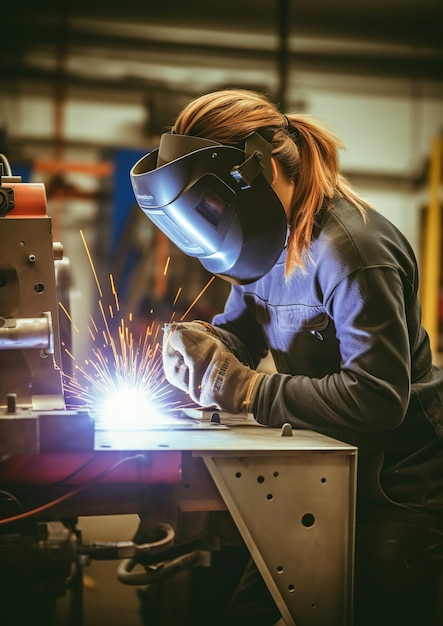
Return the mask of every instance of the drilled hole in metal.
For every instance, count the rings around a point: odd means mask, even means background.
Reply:
[[[302,522],[303,526],[307,527],[311,527],[314,525],[315,521],[315,517],[314,515],[310,513],[307,513],[303,515],[301,522]]]

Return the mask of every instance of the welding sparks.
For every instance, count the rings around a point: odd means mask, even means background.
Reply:
[[[154,322],[146,328],[145,335],[136,339],[130,327],[131,320],[121,320],[116,331],[106,316],[105,309],[101,305],[102,324],[93,323],[93,328],[88,329],[95,342],[91,350],[91,356],[81,365],[75,364],[73,376],[65,376],[65,391],[67,399],[75,405],[80,403],[90,408],[98,423],[109,428],[135,428],[148,427],[171,411],[175,411],[178,407],[171,397],[172,391],[165,381],[162,368],[161,351],[158,338],[160,327]]]
[[[90,315],[91,324],[87,328],[93,343],[90,357],[81,364],[77,364],[72,354],[67,349],[65,351],[75,362],[72,376],[64,375],[65,396],[68,404],[86,406],[92,413],[98,423],[109,428],[146,428],[166,416],[168,412],[175,411],[179,408],[172,398],[172,390],[165,379],[162,368],[160,326],[155,320],[146,326],[144,334],[133,329],[135,323],[131,313],[126,320],[122,317],[118,322],[120,307],[117,292],[112,274],[110,278],[110,289],[113,302],[106,307],[103,303],[104,294],[85,239],[81,233],[100,297],[98,301],[99,313],[98,320]],[[60,304],[62,310],[70,317],[65,308]]]
[[[176,420],[178,411],[193,404],[184,405],[174,399],[174,391],[165,379],[162,364],[161,343],[163,339],[160,324],[154,319],[141,334],[138,328],[134,329],[135,321],[130,313],[127,319],[119,318],[120,306],[113,276],[110,274],[110,297],[114,304],[104,305],[103,301],[105,297],[85,239],[82,232],[82,238],[93,273],[99,295],[98,304],[99,312],[98,319],[91,315],[88,331],[93,343],[90,356],[82,364],[78,364],[70,351],[65,348],[65,352],[74,362],[73,375],[64,374],[65,397],[68,407],[76,408],[80,405],[87,408],[95,418],[98,426],[113,429],[147,429]],[[181,317],[185,317],[213,281],[213,276]],[[60,303],[61,310],[72,320],[64,306]],[[181,288],[173,301],[176,305]],[[74,330],[79,331],[75,325]]]

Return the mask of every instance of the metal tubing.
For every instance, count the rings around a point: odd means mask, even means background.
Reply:
[[[134,567],[138,564],[136,560],[132,559],[123,560],[119,565],[117,572],[117,577],[120,582],[126,585],[135,586],[145,586],[165,580],[186,569],[196,564],[200,558],[200,552],[196,551],[181,556],[171,561],[160,563],[156,569],[151,566],[144,571],[137,572],[133,572]]]
[[[26,348],[39,349],[43,349],[47,354],[51,353],[51,344],[52,346],[51,334],[52,330],[50,317],[44,316],[39,318],[5,319],[0,317],[0,349],[21,349]]]

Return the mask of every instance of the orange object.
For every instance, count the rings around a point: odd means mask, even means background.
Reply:
[[[34,172],[41,172],[54,174],[58,174],[62,172],[72,172],[85,174],[89,174],[95,176],[108,176],[112,174],[114,169],[113,162],[86,163],[54,160],[44,160],[42,159],[34,161],[33,168]]]
[[[47,217],[47,203],[45,187],[43,183],[10,183],[6,182],[0,189],[12,189],[14,193],[14,208],[7,213],[5,217],[23,218],[34,217]]]

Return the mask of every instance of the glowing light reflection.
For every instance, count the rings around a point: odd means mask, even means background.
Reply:
[[[125,429],[145,429],[156,424],[160,424],[164,422],[164,413],[157,407],[152,405],[145,393],[129,387],[126,389],[119,389],[102,398],[102,402],[98,404],[96,412],[97,416],[97,422],[103,424],[110,429],[119,429],[124,424]]]

